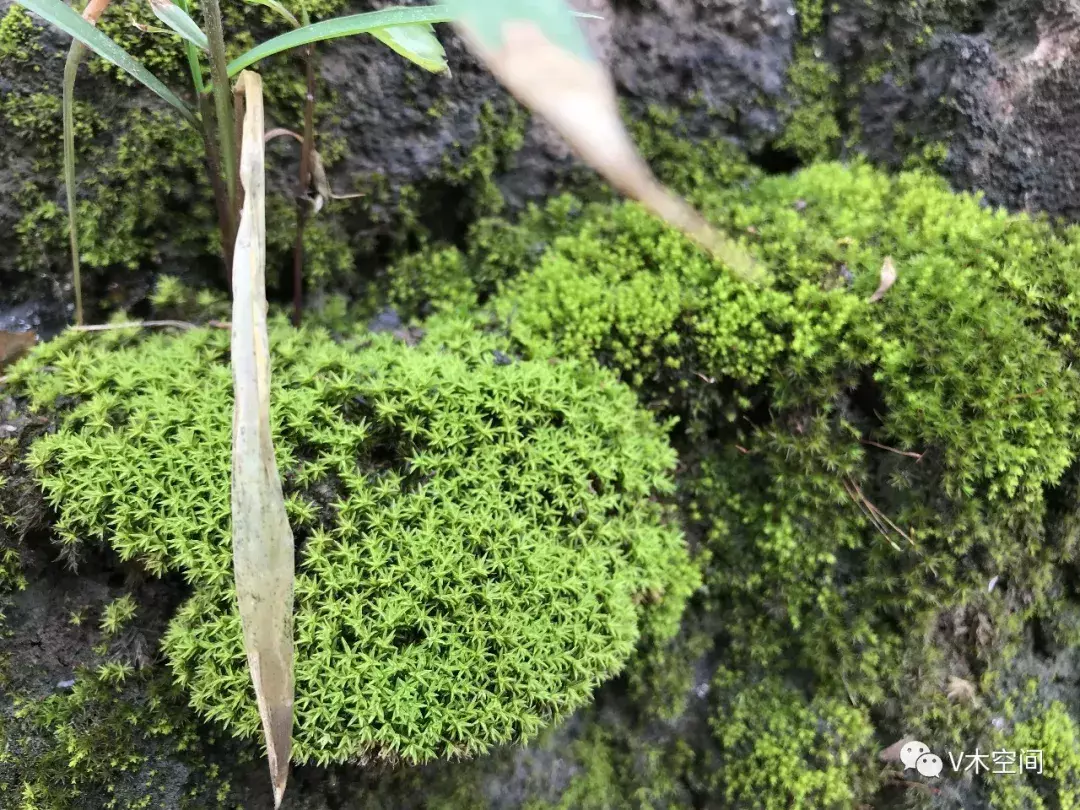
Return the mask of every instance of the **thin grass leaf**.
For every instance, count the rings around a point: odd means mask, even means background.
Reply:
[[[449,66],[446,60],[445,50],[437,37],[431,24],[420,24],[398,25],[372,30],[370,33],[397,53],[425,69],[434,73],[449,72]]]
[[[183,9],[168,0],[150,0],[150,6],[155,16],[170,29],[186,41],[191,43],[204,51],[209,50],[209,43],[206,35]]]
[[[371,33],[376,29],[396,26],[452,22],[460,12],[454,10],[447,4],[436,4],[431,6],[397,7],[331,19],[304,26],[273,38],[255,47],[229,63],[228,74],[231,78],[242,70],[267,57],[302,46],[317,42],[359,34]],[[600,19],[596,15],[572,12],[573,17]]]
[[[250,70],[242,72],[239,83],[246,98],[239,178],[245,194],[235,246],[233,265],[232,358],[235,397],[234,404],[232,472],[232,532],[235,583],[247,657],[263,727],[276,807],[281,805],[288,774],[293,716],[293,607],[294,547],[272,443],[270,416],[270,372],[265,285],[265,202],[264,123],[261,78]]]
[[[189,107],[141,64],[116,43],[60,0],[16,0],[20,5],[81,42],[92,51],[127,73],[179,111],[188,122],[197,126],[196,120]]]
[[[270,9],[282,17],[287,21],[295,28],[299,28],[301,24],[297,18],[277,0],[244,0],[251,5],[260,5]]]
[[[189,72],[191,76],[194,89],[197,97],[203,93],[204,85],[200,60],[199,47],[190,42],[185,41],[185,51],[189,66]],[[179,0],[178,4],[190,18],[191,10],[189,0]]]
[[[76,200],[76,186],[73,105],[74,86],[78,67],[86,50],[85,46],[77,39],[73,39],[68,54],[64,72],[62,94],[63,148],[63,170],[66,196],[73,285],[75,300],[75,323],[81,327],[83,320],[80,255],[78,240]]]
[[[452,18],[448,5],[441,4],[424,7],[397,7],[331,19],[305,26],[275,37],[255,47],[231,62],[227,68],[230,77],[262,59],[291,49],[316,42],[359,34],[370,34],[375,30],[395,26],[449,22]]]
[[[592,53],[577,20],[563,0],[452,0],[448,5],[457,27],[469,46],[517,99],[549,122],[562,135],[576,153],[625,195],[637,200],[657,216],[684,233],[723,262],[735,274],[745,279],[760,280],[762,271],[744,247],[712,228],[698,211],[658,182],[637,150],[620,118],[615,90],[609,74]]]

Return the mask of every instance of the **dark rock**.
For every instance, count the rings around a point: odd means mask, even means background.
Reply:
[[[393,309],[385,309],[373,318],[369,323],[369,330],[373,332],[393,332],[401,328],[403,324],[399,314]]]
[[[369,36],[320,43],[318,54],[323,100],[333,98],[333,112],[318,120],[320,142],[345,142],[339,159],[327,167],[331,185],[338,193],[369,192],[362,202],[333,204],[318,215],[347,237],[360,267],[378,267],[389,251],[413,244],[402,236],[401,190],[411,187],[419,193],[407,202],[420,225],[435,237],[456,241],[481,210],[467,179],[459,176],[477,145],[496,151],[495,181],[511,211],[560,189],[575,178],[593,177],[544,124],[526,119],[520,148],[491,144],[491,127],[517,113],[517,105],[465,49],[447,25],[439,29],[453,75],[431,75],[412,65]],[[608,63],[631,116],[641,116],[653,104],[685,111],[688,134],[694,137],[733,137],[754,148],[780,131],[784,76],[792,50],[795,22],[791,0],[648,0],[575,0],[577,7],[603,17],[583,23],[597,51]],[[119,306],[134,307],[132,293],[146,288],[159,272],[206,282],[221,284],[220,266],[211,254],[191,255],[197,241],[174,246],[175,220],[182,217],[186,228],[214,228],[211,211],[199,209],[205,223],[192,220],[194,191],[203,180],[186,170],[170,178],[169,222],[146,221],[155,259],[135,270],[84,263],[84,294],[91,320]],[[25,212],[22,190],[28,179],[37,184],[63,217],[64,195],[55,170],[41,172],[33,166],[39,144],[11,137],[11,125],[0,118],[0,156],[6,171],[0,178],[0,232],[11,234]],[[38,245],[31,270],[12,248],[0,254],[0,288],[16,302],[44,299],[69,308],[72,296],[66,244]],[[20,93],[59,95],[67,36],[48,30],[42,35],[43,49],[26,64],[0,66],[0,87],[18,87]],[[150,109],[161,106],[148,92],[83,71],[75,95],[110,120],[135,107]],[[297,151],[275,143],[267,181],[272,194],[295,195]],[[275,110],[270,103],[268,126],[299,127],[294,111]],[[364,0],[354,12],[387,5],[379,0]],[[0,16],[6,12],[13,0],[0,0]],[[267,275],[272,281],[278,269],[272,262]],[[114,289],[121,277],[128,279],[119,292]]]
[[[1080,147],[1074,135],[1080,122],[1080,10],[1062,0],[1043,0],[1034,4],[1005,1],[990,6],[966,32],[941,29],[901,83],[891,74],[860,91],[861,146],[873,159],[899,165],[914,136],[924,143],[945,142],[950,150],[942,169],[958,189],[984,191],[988,202],[1015,210],[1042,211],[1076,220],[1080,215]],[[829,28],[835,52],[850,55],[849,30],[838,21]]]

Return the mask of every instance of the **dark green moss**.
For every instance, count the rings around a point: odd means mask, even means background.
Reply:
[[[0,62],[7,64],[28,62],[33,55],[41,51],[41,47],[37,40],[40,29],[33,21],[28,11],[19,5],[13,4],[8,9],[0,23]]]
[[[72,689],[42,698],[15,698],[14,714],[5,723],[0,719],[0,793],[18,810],[94,810],[169,807],[188,808],[229,806],[230,789],[218,765],[199,759],[199,752],[210,743],[211,734],[187,713],[183,693],[165,677],[136,673],[121,664],[108,664],[97,669],[77,671]]]

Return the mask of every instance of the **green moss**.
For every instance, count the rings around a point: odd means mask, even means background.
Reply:
[[[1080,730],[1076,721],[1061,702],[1055,701],[1048,706],[1042,707],[1029,720],[1017,724],[1010,734],[997,741],[1001,750],[1015,753],[1016,759],[1009,768],[1020,772],[1025,752],[1038,757],[1039,767],[1032,767],[1025,763],[1022,773],[989,779],[989,791],[995,810],[1048,810],[1053,807],[1062,810],[1075,810],[1080,807]]]
[[[752,181],[760,175],[760,171],[749,163],[744,153],[731,143],[722,139],[709,140],[697,144],[688,139],[682,119],[675,111],[652,105],[643,119],[627,121],[627,125],[640,152],[660,179],[697,204],[702,205],[719,190]]]
[[[121,629],[133,619],[137,611],[137,606],[129,593],[124,595],[109,603],[104,610],[101,621],[101,630],[108,636],[116,635]]]
[[[506,112],[500,114],[491,103],[484,103],[478,119],[479,129],[477,140],[462,159],[449,154],[445,156],[442,176],[451,183],[469,188],[471,198],[470,203],[477,216],[498,214],[504,206],[504,199],[494,180],[494,176],[508,158],[521,147],[524,139],[527,116],[519,106],[511,105]]]
[[[407,256],[392,265],[387,272],[389,287],[385,302],[399,312],[411,314],[425,314],[429,311],[451,311],[469,308],[476,305],[478,298],[477,286],[464,255],[454,247],[440,247]]]
[[[984,665],[1020,642],[1024,620],[1059,612],[1060,567],[1076,550],[1076,531],[1059,534],[1048,521],[1048,500],[1078,455],[1074,329],[1078,312],[1075,232],[1056,232],[1046,223],[985,208],[976,197],[952,194],[938,179],[912,172],[892,177],[858,163],[818,165],[790,177],[764,177],[751,186],[697,191],[699,202],[722,228],[747,240],[774,277],[768,288],[746,286],[631,204],[594,209],[548,246],[531,272],[512,278],[491,307],[527,356],[589,358],[616,369],[651,407],[679,419],[691,519],[700,530],[711,608],[726,619],[730,660],[774,667],[801,666],[827,686],[874,704],[893,699],[905,672],[931,663],[925,640],[943,611],[970,607],[993,629],[971,654]],[[869,302],[888,256],[899,277],[879,302]],[[986,584],[1005,575],[1013,597]]]
[[[688,810],[695,806],[685,780],[694,762],[694,752],[683,741],[661,744],[638,741],[632,731],[622,728],[609,728],[591,718],[592,722],[582,738],[572,744],[573,761],[578,772],[557,798],[551,801],[532,799],[525,804],[524,810],[609,810],[613,808],[634,808],[638,810]]]
[[[465,253],[455,247],[438,244],[429,245],[418,252],[407,255],[390,265],[369,289],[363,315],[370,316],[386,307],[391,307],[406,320],[422,318],[433,312],[469,310],[486,301],[504,281],[530,269],[552,240],[572,227],[588,208],[571,195],[560,195],[540,205],[531,202],[514,222],[492,216],[481,217],[470,226],[467,239],[468,248]]]
[[[132,99],[93,110],[88,104],[75,103],[80,239],[84,272],[117,267],[144,267],[161,262],[164,254],[192,262],[219,252],[216,216],[206,176],[201,135],[166,110],[143,108],[147,91],[115,67],[96,57],[89,59],[89,72],[126,85],[120,92]],[[42,93],[6,98],[0,111],[13,137],[25,143],[27,152],[35,156],[34,169],[17,201],[22,216],[15,230],[20,245],[16,263],[24,273],[39,273],[67,261],[66,223],[59,188],[61,145],[59,86],[52,95]],[[191,84],[186,56],[179,37],[144,33],[133,24],[161,26],[146,3],[116,0],[98,26],[171,86],[182,90]],[[298,129],[306,90],[302,62],[293,56],[279,56],[261,63],[268,115]],[[324,217],[310,221],[306,241],[311,279],[315,284],[352,272],[352,258],[346,237]],[[239,3],[224,9],[232,56],[255,43],[251,31],[282,30],[286,24],[260,5]],[[284,262],[291,250],[295,216],[291,202],[271,197],[268,212],[268,232],[273,239],[271,260]],[[26,27],[18,7],[7,15],[7,37],[0,37],[18,55],[29,49],[38,29]],[[340,0],[325,0],[307,8],[314,18],[341,10]],[[334,100],[320,87],[317,117],[320,123],[333,109]],[[328,165],[337,146],[330,142],[321,154]]]
[[[347,237],[339,220],[333,218],[331,213],[324,211],[307,219],[304,232],[304,280],[308,291],[346,286],[355,269],[354,256]],[[297,209],[292,199],[273,194],[267,201],[267,266],[288,267],[290,271],[285,289],[291,291],[291,274],[295,241]]]
[[[0,23],[0,62],[7,64],[28,62],[32,56],[41,51],[41,47],[37,40],[41,29],[34,23],[29,13],[21,6],[13,4],[8,9]]]
[[[105,810],[109,808],[200,807],[225,807],[230,790],[217,765],[198,758],[194,751],[212,737],[185,712],[182,693],[164,678],[141,674],[121,682],[85,669],[77,672],[72,690],[38,698],[16,698],[13,716],[0,726],[0,789],[12,810]]]
[[[821,32],[825,5],[825,0],[796,0],[795,4],[796,14],[799,22],[800,30],[803,36],[811,36]]]
[[[832,699],[819,694],[808,700],[773,676],[748,684],[742,676],[721,667],[714,680],[719,708],[711,721],[719,748],[714,784],[727,805],[759,810],[853,808],[874,793],[876,764],[873,760],[873,730],[868,715],[843,699]]]
[[[842,135],[838,119],[840,112],[837,94],[839,78],[833,67],[823,60],[816,57],[811,47],[803,45],[796,47],[796,52],[788,72],[788,91],[791,97],[792,107],[783,133],[778,142],[780,148],[792,150],[805,163],[834,156]]]
[[[201,168],[201,139],[192,129],[178,128],[170,112],[138,110],[125,115],[115,131],[120,134],[80,143],[78,219],[82,262],[89,268],[123,267],[134,268],[159,260],[167,241],[170,252],[202,254],[213,250],[217,240],[211,196]],[[20,246],[17,262],[24,271],[45,270],[57,255],[67,255],[66,215],[43,186],[27,187],[23,201],[24,215],[16,227]],[[60,134],[58,113],[54,119],[51,103],[42,102],[39,116],[31,120],[29,109],[16,132],[19,137],[35,141],[42,161],[58,161]],[[100,132],[108,126],[92,112],[76,125],[88,134]],[[183,204],[187,213],[180,228],[175,225],[174,209]]]
[[[599,682],[621,670],[640,634],[659,641],[675,634],[683,604],[699,579],[659,497],[671,491],[669,472],[675,459],[661,431],[608,374],[578,364],[504,360],[506,344],[454,321],[430,323],[424,343],[412,349],[385,336],[342,347],[317,332],[275,327],[273,335],[275,442],[301,550],[296,588],[296,715],[294,757],[322,762],[369,757],[409,761],[478,753],[499,742],[525,738],[584,703]],[[123,329],[88,341],[73,334],[41,347],[9,376],[41,408],[69,400],[59,431],[34,443],[27,460],[59,517],[54,530],[63,544],[100,539],[157,573],[181,570],[195,591],[174,620],[164,642],[172,667],[200,711],[247,738],[259,731],[231,583],[228,500],[230,400],[227,332],[191,329],[176,337],[155,335],[135,344]]]

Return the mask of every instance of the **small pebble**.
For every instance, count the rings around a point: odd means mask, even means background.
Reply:
[[[75,679],[69,680],[64,680],[57,683],[57,689],[68,689],[72,688],[75,684]]]
[[[495,365],[500,366],[504,366],[512,364],[513,360],[504,353],[497,349],[493,351]]]

